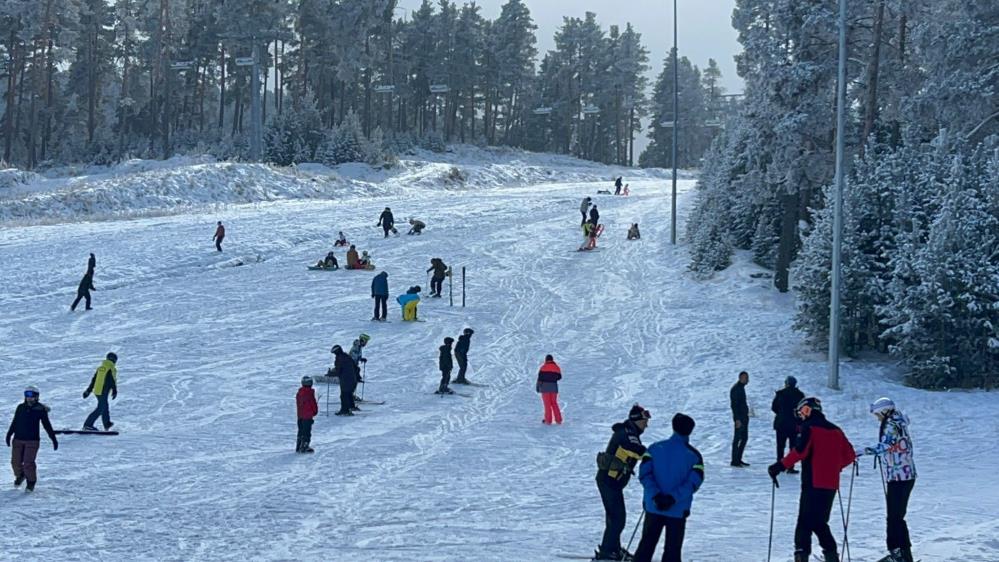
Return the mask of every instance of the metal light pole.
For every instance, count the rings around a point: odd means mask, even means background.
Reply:
[[[841,278],[841,258],[843,211],[845,132],[845,98],[846,76],[846,0],[839,0],[839,46],[837,96],[835,177],[832,261],[832,272],[828,360],[829,364],[828,386],[833,389],[839,389],[840,302]]]
[[[676,232],[677,214],[676,210],[677,194],[677,153],[678,131],[679,116],[678,115],[678,63],[677,30],[677,0],[673,1],[674,30],[673,60],[674,80],[673,111],[672,146],[672,184],[671,207],[671,244],[676,245]]]
[[[253,59],[251,79],[251,121],[250,158],[255,162],[260,162],[262,158],[262,113],[260,85],[260,68],[261,64],[260,49],[260,39],[254,37],[252,47]]]

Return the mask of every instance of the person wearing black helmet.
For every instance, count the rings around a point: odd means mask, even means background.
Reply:
[[[95,372],[89,385],[82,395],[86,400],[92,392],[97,399],[97,407],[86,419],[83,429],[89,431],[98,431],[94,424],[99,416],[101,418],[105,431],[110,430],[114,424],[110,419],[109,403],[108,399],[114,400],[117,396],[117,369],[116,364],[118,357],[114,352],[110,352]]]
[[[452,351],[452,346],[454,339],[450,337],[446,337],[442,346],[439,347],[439,368],[441,372],[441,380],[439,388],[435,394],[454,394],[454,391],[449,388],[449,384],[453,368]]]
[[[332,375],[337,377],[340,389],[340,410],[334,415],[341,416],[352,416],[354,411],[359,410],[354,401],[354,394],[357,384],[357,369],[355,364],[348,353],[344,352],[340,345],[334,345],[331,350],[334,355],[334,365]]]
[[[645,453],[646,449],[640,438],[651,418],[651,413],[636,403],[629,411],[628,419],[612,426],[613,433],[605,451],[597,454],[597,467],[596,482],[605,512],[605,527],[600,545],[595,554],[596,560],[623,560],[630,555],[621,548],[620,536],[626,525],[626,510],[623,491],[634,472],[635,466]]]
[[[384,233],[384,237],[388,238],[390,232],[397,234],[398,233],[394,226],[394,217],[389,207],[386,207],[380,216],[377,226],[382,226]]]
[[[787,376],[784,382],[784,387],[775,393],[771,408],[775,415],[773,426],[776,433],[777,447],[777,460],[783,459],[785,452],[785,446],[793,443],[797,433],[798,421],[795,414],[795,409],[798,403],[806,397],[797,387],[797,381],[795,377]],[[786,471],[792,473],[797,473],[796,469],[792,468]]]
[[[39,425],[43,426],[51,441],[54,450],[58,450],[58,442],[48,417],[48,408],[39,402],[40,394],[38,388],[33,386],[28,386],[24,391],[24,401],[18,405],[6,435],[6,445],[11,448],[11,464],[15,475],[14,486],[19,487],[22,482],[27,482],[26,491],[33,491],[37,480],[36,459],[40,444],[40,436]]]
[[[457,376],[454,382],[457,384],[471,384],[466,377],[468,362],[467,356],[470,344],[470,339],[474,332],[471,328],[465,328],[457,341],[454,351],[454,356],[457,361],[459,368]]]

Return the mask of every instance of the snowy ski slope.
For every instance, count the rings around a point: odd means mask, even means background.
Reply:
[[[691,441],[706,456],[706,477],[687,527],[685,560],[765,561],[771,488],[764,468],[774,457],[769,400],[786,375],[795,374],[805,392],[822,396],[828,414],[856,445],[873,444],[878,427],[865,408],[878,395],[891,395],[912,418],[919,475],[908,515],[917,559],[991,562],[999,559],[999,501],[995,481],[999,404],[986,392],[929,393],[903,387],[886,363],[845,363],[842,392],[824,389],[825,363],[790,330],[794,299],[774,292],[743,255],[730,270],[702,283],[685,273],[685,249],[668,245],[668,181],[631,181],[632,197],[595,196],[606,228],[599,253],[577,253],[580,198],[610,185],[606,182],[369,194],[362,198],[263,203],[168,217],[0,229],[0,405],[9,417],[25,384],[39,385],[56,427],[78,427],[94,404],[80,396],[104,353],[114,349],[119,356],[120,394],[111,411],[121,437],[63,436],[57,453],[43,440],[38,488],[32,496],[6,486],[0,493],[0,560],[376,560],[547,561],[559,554],[590,554],[602,531],[603,515],[594,481],[594,456],[636,400],[654,413],[645,442],[668,437],[671,414],[683,410],[698,421]],[[468,271],[467,308],[449,307],[446,298],[423,303],[420,313],[426,323],[405,324],[390,298],[391,324],[371,323],[370,272],[309,272],[305,267],[326,253],[340,228],[386,272],[393,296],[415,283],[427,287],[425,271],[434,255]],[[323,385],[311,456],[295,454],[295,394],[301,375],[324,372],[333,342],[346,346],[361,332],[369,332],[366,397],[388,401],[349,419],[326,415]],[[885,550],[881,482],[867,457],[854,484],[850,540],[853,560],[875,560]],[[435,397],[437,345],[473,326],[470,378],[489,387],[457,388],[473,397]],[[751,372],[749,470],[728,467],[731,428],[727,391],[742,368]],[[565,425],[544,427],[534,378],[545,353],[553,353],[564,371],[560,397]],[[797,477],[784,475],[777,496],[774,559],[790,560],[798,491]],[[89,251],[98,253],[94,312],[70,314],[68,308]],[[400,222],[415,215],[430,225],[423,236],[382,239],[376,216],[388,204]],[[629,515],[625,543],[640,512],[638,481],[627,488]],[[210,242],[216,218],[228,226],[224,254],[215,254]],[[642,241],[625,242],[625,230],[632,221],[642,224]],[[679,211],[684,218],[693,182],[683,181]],[[838,510],[833,519],[835,535],[842,536]]]

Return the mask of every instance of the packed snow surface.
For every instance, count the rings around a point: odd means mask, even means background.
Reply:
[[[476,162],[462,190],[392,186],[393,177],[363,179],[373,187],[362,196],[345,190],[335,197],[259,203],[157,217],[0,228],[3,288],[0,294],[0,395],[4,412],[12,413],[25,384],[38,385],[56,427],[78,428],[95,402],[80,397],[105,352],[118,352],[120,397],[110,406],[120,437],[62,436],[56,453],[43,437],[37,491],[0,490],[0,560],[380,560],[542,561],[592,553],[605,519],[594,480],[596,454],[635,401],[654,414],[644,442],[667,438],[672,413],[683,410],[698,421],[691,442],[704,453],[707,479],[693,502],[684,560],[766,560],[771,486],[765,470],[775,457],[769,402],[786,375],[796,375],[804,392],[822,397],[828,417],[858,446],[875,444],[878,424],[866,411],[870,400],[889,394],[911,418],[919,474],[908,515],[917,559],[967,561],[999,561],[999,498],[992,469],[998,465],[999,403],[987,392],[932,393],[903,387],[892,364],[865,361],[844,363],[841,392],[827,389],[824,357],[804,349],[791,327],[794,297],[776,293],[745,256],[711,280],[699,282],[686,273],[686,249],[669,245],[668,180],[631,180],[631,197],[595,196],[618,171],[586,165],[558,170],[550,183],[474,179],[490,163]],[[314,455],[295,455],[295,393],[302,375],[324,373],[334,342],[347,348],[360,332],[368,333],[365,399],[386,400],[349,419],[326,415],[336,408],[337,389],[318,385],[321,412],[313,431]],[[391,324],[371,323],[371,276],[385,269],[393,296],[415,283],[427,288],[426,268],[436,255],[455,268],[454,299],[423,299],[420,323],[404,323],[390,298]],[[853,560],[873,561],[884,553],[884,505],[880,477],[866,456],[852,491],[849,543]],[[211,177],[234,182],[257,168],[197,163],[105,178],[106,216],[155,208],[127,209],[150,174],[179,174],[212,165]],[[435,397],[437,346],[473,326],[469,377],[486,387],[455,387],[470,396]],[[744,470],[728,467],[732,426],[727,391],[743,368],[752,374],[747,396],[754,411]],[[305,268],[330,250],[337,229],[374,257],[376,272],[312,272]],[[790,561],[798,492],[797,476],[783,475],[775,497],[774,560]],[[562,364],[563,426],[544,426],[534,378],[546,352]],[[607,230],[596,253],[579,253],[579,201],[593,194]],[[383,238],[374,223],[384,206],[391,206],[400,222],[413,215],[429,223],[424,235]],[[90,251],[98,255],[93,312],[68,312]],[[21,216],[83,218],[71,191],[58,191],[61,203],[20,203]],[[629,513],[625,544],[640,513],[640,484],[634,479],[626,491]],[[229,229],[221,255],[210,245],[216,219]],[[260,195],[286,188],[249,178],[244,187]],[[680,220],[690,202],[693,181],[681,181]],[[631,222],[641,223],[643,240],[627,243],[624,233]],[[831,526],[843,538],[838,503]],[[465,269],[466,307],[461,307],[461,268]],[[844,470],[842,493],[849,497],[850,473]]]

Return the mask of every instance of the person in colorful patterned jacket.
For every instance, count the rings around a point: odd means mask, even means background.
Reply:
[[[689,437],[695,426],[694,420],[682,413],[677,413],[672,420],[673,435],[669,439],[653,443],[644,454],[639,474],[644,489],[643,502],[646,515],[643,527],[642,536],[634,557],[634,562],[650,562],[664,528],[666,533],[662,562],[680,562],[687,518],[690,514],[694,494],[698,491],[704,479],[704,465],[701,453],[689,443]]]
[[[839,485],[840,472],[855,461],[856,457],[853,447],[840,428],[830,422],[824,416],[819,398],[809,397],[801,401],[796,408],[796,413],[803,422],[794,446],[784,459],[767,467],[776,487],[778,474],[792,467],[798,462],[802,462],[799,508],[794,539],[795,545],[794,562],[808,562],[811,554],[811,534],[816,535],[823,550],[824,562],[839,562],[836,541],[830,530],[828,522]]]
[[[82,395],[85,400],[92,392],[97,400],[97,406],[86,418],[83,429],[89,431],[96,431],[94,424],[99,416],[102,420],[104,430],[108,431],[115,425],[110,419],[108,396],[112,400],[117,399],[117,355],[110,351],[95,373],[89,385]]]
[[[544,408],[544,415],[542,423],[549,425],[553,423],[562,424],[562,415],[558,403],[558,382],[562,377],[561,371],[559,366],[555,361],[552,355],[548,354],[545,358],[544,364],[540,368],[537,378],[536,387],[537,392],[541,394]]]
[[[310,447],[311,437],[311,432],[315,417],[319,410],[313,385],[313,379],[309,376],[304,376],[301,381],[302,385],[298,391],[296,397],[296,406],[298,423],[298,427],[296,453],[313,453],[314,449]]]
[[[605,528],[601,544],[595,555],[596,560],[623,560],[630,555],[621,548],[620,536],[626,525],[626,510],[623,492],[628,483],[636,465],[646,450],[639,437],[647,427],[651,416],[650,412],[636,403],[631,409],[627,420],[613,425],[613,434],[605,451],[597,454],[597,472],[596,481],[605,512]]]
[[[882,476],[887,482],[886,493],[887,515],[887,547],[890,554],[884,559],[888,562],[913,562],[909,532],[905,518],[909,499],[915,483],[916,469],[913,459],[913,445],[909,430],[909,419],[897,409],[893,401],[888,398],[879,398],[871,404],[870,411],[880,422],[878,445],[855,451],[857,455],[876,455],[884,470]]]

